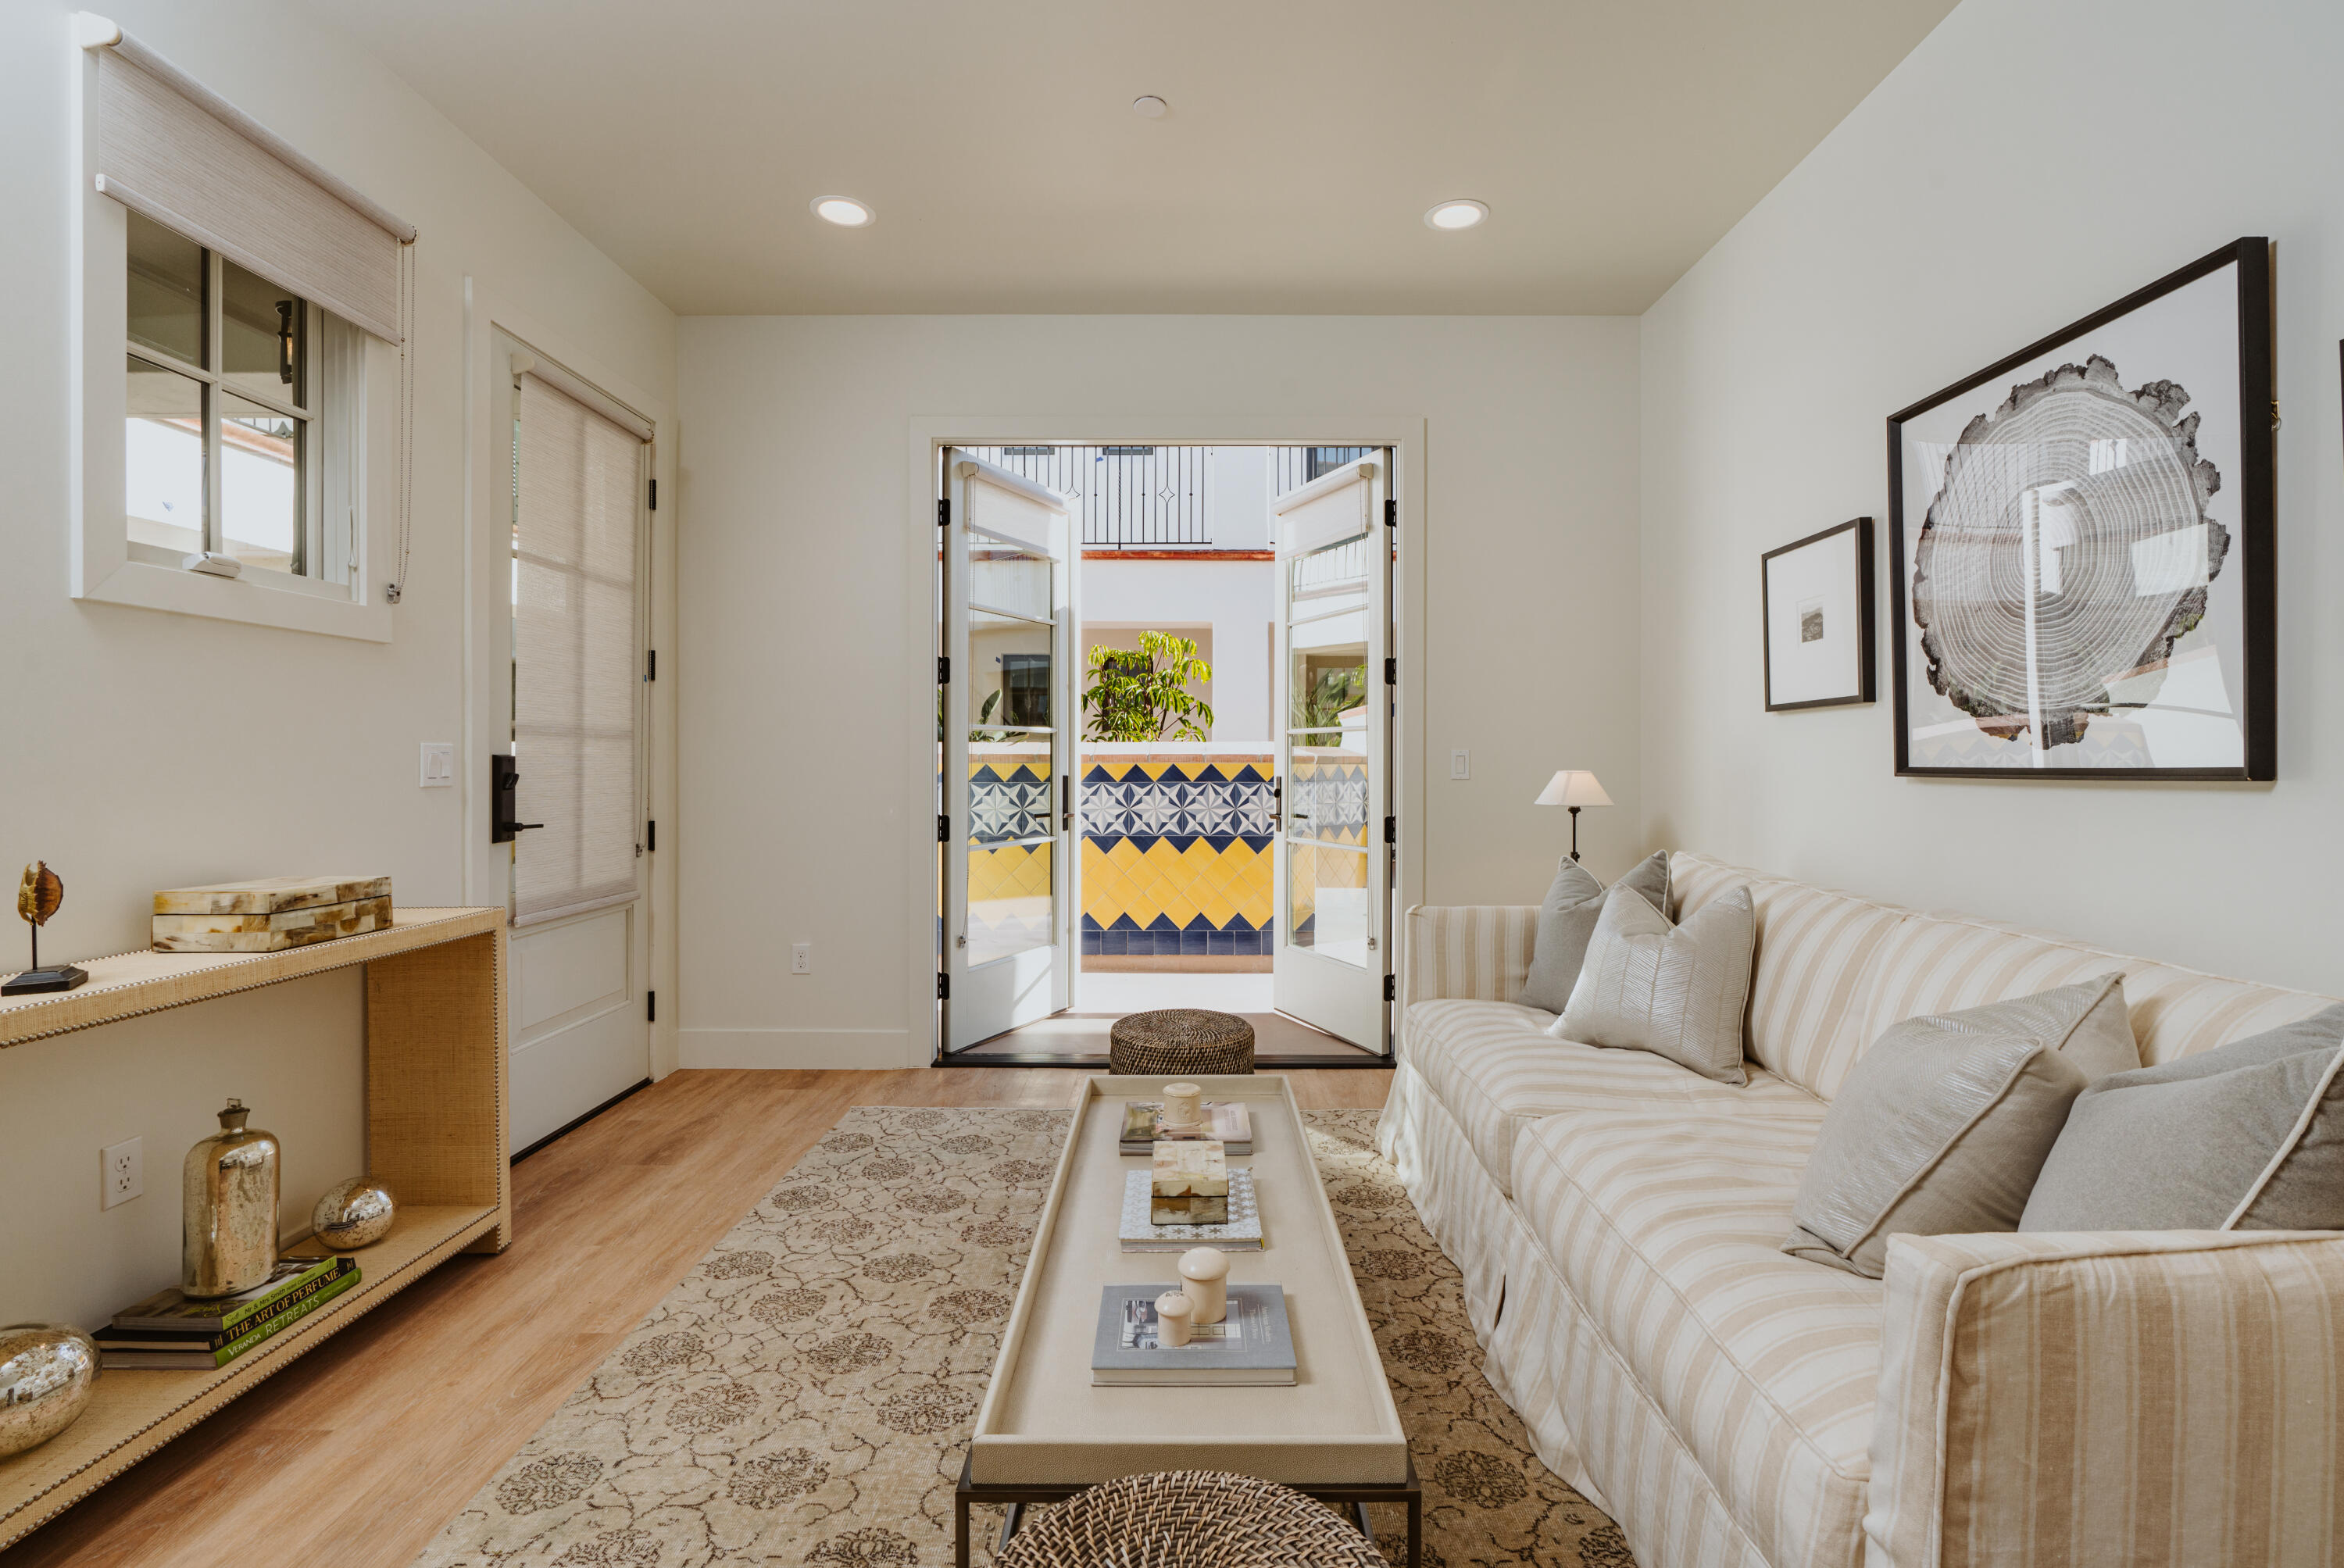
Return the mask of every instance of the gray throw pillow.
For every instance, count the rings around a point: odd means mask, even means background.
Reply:
[[[1607,897],[1620,889],[1633,889],[1656,909],[1666,911],[1670,879],[1669,859],[1666,852],[1656,852],[1606,889],[1591,874],[1568,856],[1562,857],[1541,910],[1530,969],[1520,999],[1523,1005],[1556,1013],[1563,1012],[1580,973],[1588,944]]]
[[[2031,1191],[2076,1098],[2095,1078],[2138,1061],[2118,973],[2087,982],[1949,1014],[1909,1018],[1891,1027],[1859,1058],[1825,1117],[1793,1205],[1794,1228],[1783,1250],[1875,1280],[1884,1274],[1888,1236],[2008,1232],[2017,1229]]]
[[[2102,1079],[2079,1096],[2029,1198],[2018,1229],[2024,1231],[2168,1229],[2344,1229],[2344,1003],[2306,1019],[2205,1052]]]
[[[1713,1079],[1738,1086],[1748,1082],[1743,1064],[1744,1023],[1754,947],[1754,911],[1747,885],[1738,885],[1703,905],[1679,926],[1640,896],[1606,899],[1568,1004],[1550,1034],[1591,1046],[1647,1050]]]

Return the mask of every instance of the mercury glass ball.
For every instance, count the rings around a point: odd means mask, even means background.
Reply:
[[[352,1178],[338,1184],[321,1196],[312,1213],[314,1234],[318,1242],[334,1252],[363,1248],[379,1240],[389,1232],[395,1217],[396,1202],[388,1188],[369,1178]]]
[[[0,1458],[34,1448],[72,1425],[88,1404],[100,1367],[97,1347],[88,1335],[66,1325],[27,1323],[0,1328]]]

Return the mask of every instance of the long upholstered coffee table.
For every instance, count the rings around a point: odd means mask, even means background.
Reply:
[[[1421,1492],[1375,1344],[1287,1078],[1281,1075],[1194,1077],[1208,1099],[1247,1101],[1254,1122],[1253,1153],[1228,1161],[1253,1169],[1266,1245],[1260,1252],[1230,1252],[1230,1284],[1275,1283],[1283,1288],[1298,1365],[1294,1386],[1093,1387],[1090,1364],[1103,1286],[1174,1279],[1177,1253],[1123,1253],[1118,1236],[1125,1171],[1146,1168],[1146,1158],[1118,1153],[1124,1103],[1161,1098],[1164,1077],[1116,1076],[1090,1077],[1062,1154],[956,1489],[955,1562],[969,1563],[969,1509],[975,1503],[1006,1503],[1012,1532],[1022,1504],[1054,1502],[1121,1475],[1175,1470],[1231,1471],[1283,1483],[1330,1502],[1350,1505],[1364,1529],[1366,1502],[1389,1502],[1407,1508],[1409,1568],[1420,1563]]]

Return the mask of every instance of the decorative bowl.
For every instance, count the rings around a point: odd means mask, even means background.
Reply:
[[[92,1338],[69,1325],[25,1323],[0,1328],[0,1458],[36,1447],[71,1425],[87,1407],[100,1368],[99,1351]]]

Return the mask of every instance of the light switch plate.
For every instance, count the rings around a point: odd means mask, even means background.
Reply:
[[[1470,758],[1469,750],[1460,748],[1451,750],[1450,764],[1450,779],[1458,781],[1469,780],[1470,776]]]
[[[421,743],[419,784],[423,787],[450,787],[454,783],[454,746],[452,743]]]
[[[143,1155],[141,1139],[135,1138],[104,1148],[101,1152],[102,1210],[143,1196]]]

